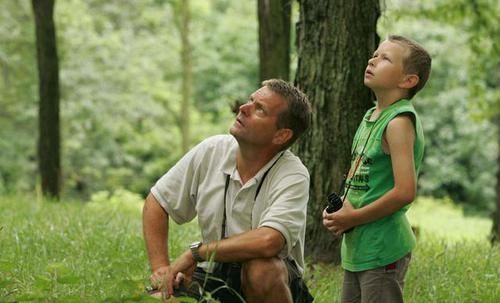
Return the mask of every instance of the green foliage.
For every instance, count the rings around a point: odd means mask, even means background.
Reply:
[[[199,10],[197,18],[193,20],[194,72],[194,81],[200,84],[195,86],[194,98],[196,106],[205,112],[213,112],[215,120],[222,113],[227,112],[230,104],[237,100],[244,101],[259,86],[258,79],[258,49],[256,4],[246,1],[238,1],[232,2],[220,1],[206,1],[206,8]]]
[[[145,194],[154,181],[181,157],[179,122],[181,69],[179,52],[180,40],[175,24],[174,0],[125,0],[119,2],[70,0],[57,2],[55,14],[60,62],[63,177],[65,196],[89,198],[96,191],[114,191],[117,187]],[[415,104],[422,117],[427,143],[425,159],[419,184],[421,194],[450,198],[474,209],[489,211],[494,206],[495,158],[498,151],[495,127],[489,118],[498,111],[499,53],[494,38],[498,36],[498,1],[490,0],[428,0],[416,2],[386,0],[386,11],[380,20],[380,34],[395,32],[414,38],[429,49],[433,57],[433,70],[428,86],[415,97]],[[251,1],[191,0],[192,19],[191,36],[193,50],[192,145],[211,134],[227,132],[232,117],[228,106],[236,100],[244,100],[258,85],[258,62],[256,5]],[[30,0],[0,1],[0,181],[0,193],[35,191],[37,179],[36,149],[37,139],[37,77],[34,40],[34,28]]]
[[[0,1],[0,148],[1,152],[0,161],[0,192],[7,192],[17,190],[26,190],[32,188],[36,167],[35,159],[36,155],[36,141],[32,134],[37,125],[37,104],[35,96],[37,92],[35,81],[37,73],[33,18],[30,12],[30,1]]]
[[[65,194],[71,196],[89,197],[93,192],[121,187],[145,194],[154,181],[181,157],[179,122],[181,71],[179,50],[180,40],[175,24],[174,1],[142,0],[136,1],[128,0],[117,2],[69,0],[56,2],[55,16],[60,64],[63,178]],[[192,116],[193,144],[212,134],[226,132],[232,117],[228,106],[236,99],[244,99],[257,85],[257,49],[255,7],[252,3],[217,0],[206,1],[191,0],[193,23],[192,30],[194,79]],[[37,82],[33,26],[30,0],[0,2],[0,118],[0,192],[34,190],[36,181],[37,101]]]

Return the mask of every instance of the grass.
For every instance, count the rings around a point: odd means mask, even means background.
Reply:
[[[449,200],[436,200],[428,198],[420,198],[413,204],[408,213],[409,220],[418,230],[418,244],[412,255],[412,260],[406,277],[405,292],[405,302],[439,303],[444,302],[479,302],[484,303],[500,301],[500,246],[491,247],[488,241],[488,236],[491,229],[491,220],[487,218],[475,217],[466,217],[460,207],[453,205]],[[315,302],[339,302],[343,273],[339,267],[322,264],[315,264],[309,272],[310,278],[308,282],[315,297]]]
[[[140,214],[141,205],[139,197],[126,192],[118,192],[115,196],[109,197],[103,193],[96,195],[91,203],[69,202],[38,202],[27,197],[0,197],[0,302],[159,302],[144,295],[144,287],[147,283],[148,267],[142,236],[142,228]],[[177,245],[171,245],[172,252],[177,255],[184,246],[183,242],[198,238],[195,225],[181,231],[176,231],[177,226],[173,225],[172,237]]]
[[[97,193],[90,203],[72,202],[41,202],[26,196],[14,196],[0,197],[0,302],[159,302],[145,295],[143,291],[149,272],[142,236],[141,217],[141,198],[125,191],[118,191],[110,197],[107,193]],[[405,294],[407,302],[497,302],[500,297],[500,248],[490,248],[487,239],[491,223],[488,219],[464,217],[460,209],[442,201],[423,199],[416,202],[409,215],[413,224],[419,227],[419,242],[408,273]],[[342,271],[339,267],[328,264],[314,264],[309,266],[307,282],[316,298],[315,302],[339,302],[342,279]],[[180,227],[171,224],[171,255],[178,255],[191,242],[200,237],[195,224]]]

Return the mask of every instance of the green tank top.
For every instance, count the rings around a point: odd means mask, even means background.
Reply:
[[[354,208],[359,208],[371,203],[379,198],[394,187],[394,180],[391,159],[383,150],[382,139],[384,132],[389,122],[398,115],[404,113],[410,114],[413,118],[415,127],[416,137],[414,145],[414,159],[416,174],[418,174],[424,151],[424,137],[420,120],[412,104],[407,100],[401,100],[386,107],[375,121],[369,121],[375,108],[368,110],[363,119],[354,137],[352,151],[351,169],[346,181],[346,187],[350,187],[347,197],[352,204]],[[342,267],[347,270],[355,272],[377,268],[394,262],[409,253],[416,246],[416,240],[406,216],[409,205],[392,214],[373,222],[355,227],[352,232],[344,234],[341,251],[342,255]],[[352,172],[356,166],[357,161],[361,161],[353,177]]]

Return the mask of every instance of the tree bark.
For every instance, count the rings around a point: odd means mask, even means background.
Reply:
[[[53,16],[54,6],[54,0],[32,0],[32,4],[35,20],[38,69],[39,83],[39,127],[38,150],[38,164],[41,177],[41,184],[43,195],[59,199],[61,184],[60,143],[59,93],[59,74],[58,59],[55,28]]]
[[[297,25],[298,65],[295,81],[296,86],[303,90],[310,99],[314,112],[310,131],[296,144],[296,151],[310,171],[311,181],[306,238],[306,253],[313,261],[340,262],[340,239],[327,232],[322,223],[321,214],[326,205],[326,196],[333,191],[338,192],[350,161],[352,140],[359,123],[367,109],[372,106],[371,92],[363,84],[364,71],[368,61],[379,41],[376,31],[376,23],[381,11],[378,0],[353,1],[349,0],[336,1],[322,0],[300,0],[300,18]]]
[[[188,152],[190,145],[190,107],[191,99],[192,77],[192,53],[189,39],[190,25],[190,9],[189,0],[181,0],[181,18],[179,30],[181,38],[181,50],[182,72],[182,101],[180,119],[180,123],[182,142],[181,144],[183,153]]]
[[[289,82],[290,70],[290,38],[291,16],[291,0],[258,0],[259,43],[259,49],[260,67],[259,76],[261,82],[268,79],[275,78],[279,78]]]

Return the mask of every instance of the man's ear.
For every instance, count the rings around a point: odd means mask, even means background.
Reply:
[[[409,89],[413,88],[414,87],[418,84],[419,80],[419,76],[415,74],[409,74],[405,75],[403,80],[399,85],[400,88]]]
[[[286,128],[280,128],[282,129],[278,129],[274,136],[273,140],[273,144],[280,145],[284,145],[292,138],[293,134],[293,130]]]

